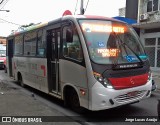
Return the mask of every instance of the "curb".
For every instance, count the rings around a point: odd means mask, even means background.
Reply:
[[[152,92],[160,94],[160,88],[155,89],[157,90],[152,91]]]

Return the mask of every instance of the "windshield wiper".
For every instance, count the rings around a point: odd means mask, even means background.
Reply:
[[[122,45],[123,46],[125,51],[128,57],[128,54],[126,48],[126,47],[130,50],[131,50],[134,55],[138,58],[141,64],[142,65],[143,65],[143,61],[142,60],[136,52],[129,46],[124,42],[123,42],[119,36],[114,32],[113,31],[115,38],[119,39],[118,40],[118,47],[119,49]],[[120,56],[117,56],[116,61],[113,61],[116,63],[113,63],[113,68],[115,68],[118,64],[118,57]],[[119,42],[120,40],[120,44]]]

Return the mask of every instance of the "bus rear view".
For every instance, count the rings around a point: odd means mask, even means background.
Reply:
[[[90,109],[95,110],[99,110],[111,108],[126,104],[137,102],[142,99],[150,96],[151,92],[151,76],[150,67],[147,56],[142,45],[141,44],[139,39],[133,28],[124,23],[113,20],[87,19],[80,19],[79,22],[86,44],[90,60],[91,68],[92,72],[88,78],[90,83],[91,88],[89,88],[91,102],[90,105]]]

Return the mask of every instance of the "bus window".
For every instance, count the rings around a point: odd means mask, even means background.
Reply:
[[[130,27],[122,23],[115,22],[110,21],[90,20],[80,20],[79,23],[80,21],[81,28],[84,34],[87,44],[89,52],[90,57],[92,61],[98,64],[118,64],[135,63],[142,62],[142,60],[146,60],[147,58],[140,60],[141,55],[145,55],[145,53],[139,39],[134,30]]]
[[[43,31],[41,29],[38,33],[38,42],[37,55],[38,56],[44,57],[45,55],[45,46],[46,46],[44,41],[42,39]]]
[[[14,54],[17,55],[22,55],[23,53],[23,35],[19,35],[21,36],[16,36],[15,39],[15,47]]]
[[[66,32],[69,27],[65,27],[63,30],[63,55],[68,58],[70,58],[80,61],[84,60],[83,59],[82,50],[80,42],[80,40],[76,31],[74,31],[73,36],[73,42],[67,42],[65,36],[66,38]]]
[[[31,56],[35,56],[36,52],[36,44],[37,36],[36,32],[32,32],[25,34],[24,41],[24,55]]]

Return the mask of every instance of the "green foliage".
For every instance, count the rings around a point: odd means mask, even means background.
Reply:
[[[34,23],[31,23],[27,25],[23,25],[20,27],[25,28],[26,28],[30,26],[35,25]]]

